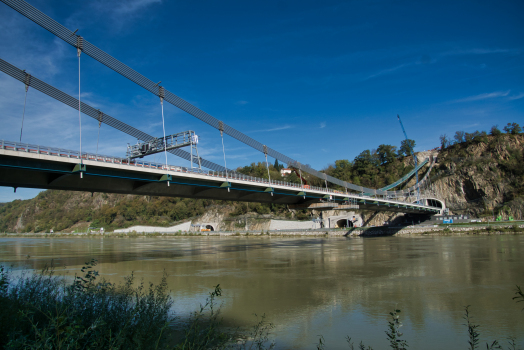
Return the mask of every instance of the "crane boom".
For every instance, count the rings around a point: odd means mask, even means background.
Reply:
[[[409,139],[403,125],[399,115],[397,113],[397,117],[402,129],[406,139],[406,143],[412,156],[414,160],[415,168],[417,168],[417,157],[416,157],[409,141]],[[419,184],[418,171],[415,172],[416,177],[417,197],[417,203],[421,202],[420,201],[420,191]]]

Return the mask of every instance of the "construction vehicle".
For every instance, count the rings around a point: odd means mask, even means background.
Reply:
[[[298,169],[294,168],[296,167],[288,166],[288,168],[294,171],[296,175],[300,178],[303,184],[303,188],[306,189],[310,189],[310,185],[309,187],[307,180],[301,176],[301,174]]]

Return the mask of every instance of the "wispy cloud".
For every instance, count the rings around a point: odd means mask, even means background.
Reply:
[[[363,80],[367,80],[380,76],[393,73],[399,70],[403,69],[407,67],[412,66],[416,63],[412,62],[410,63],[406,63],[390,68],[382,70],[376,73],[370,75],[364,78]]]
[[[522,50],[508,49],[502,49],[496,48],[498,49],[486,48],[472,48],[470,49],[463,49],[451,50],[444,52],[439,55],[442,57],[447,56],[470,55],[485,55],[490,54],[511,53],[517,53],[521,51]]]
[[[393,52],[372,51],[364,53],[364,57],[386,57],[389,59],[400,58],[409,61],[389,68],[383,69],[368,75],[362,80],[364,81],[385,75],[392,74],[405,69],[415,66],[427,64],[433,64],[446,57],[456,56],[477,55],[502,54],[518,54],[522,52],[522,49],[491,48],[452,49],[433,54],[432,57],[426,54],[416,59],[414,58],[416,55],[410,47],[400,52]],[[478,68],[486,68],[486,64],[481,64]]]
[[[115,7],[115,11],[122,14],[127,14],[134,13],[143,9],[144,8],[154,4],[158,4],[161,3],[161,0],[126,0],[128,1],[123,1],[116,5]],[[114,2],[111,4],[115,4]]]
[[[239,105],[245,105],[249,103],[248,101],[240,100],[241,101],[237,101],[236,104]]]
[[[320,128],[322,129],[326,127],[326,123],[325,122],[321,122],[320,124]]]
[[[520,94],[513,96],[509,96],[508,99],[511,100],[516,100],[524,98],[524,93],[520,93]]]
[[[284,126],[274,127],[276,128],[264,129],[251,131],[251,133],[262,132],[271,132],[284,130],[294,128],[294,126],[290,125],[282,125]]]
[[[470,102],[483,100],[501,97],[505,97],[509,95],[510,91],[509,90],[507,91],[498,91],[489,93],[485,93],[468,97],[461,99],[450,101],[450,103],[457,103]]]
[[[111,30],[116,31],[121,31],[124,27],[129,25],[138,18],[145,15],[147,9],[155,5],[161,4],[163,0],[133,0],[109,1],[98,0],[88,4],[97,11],[103,13],[107,13],[112,18],[111,23]],[[78,12],[71,16],[65,23],[78,21],[84,13]]]
[[[110,2],[102,1],[96,1],[94,4],[95,8],[105,11],[114,13],[120,15],[124,15],[131,16],[145,9],[145,8],[155,4],[160,4],[163,0],[127,0],[125,1],[114,1]]]

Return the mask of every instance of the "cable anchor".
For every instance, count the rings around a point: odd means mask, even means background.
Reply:
[[[83,49],[83,41],[84,43],[83,37],[79,36],[77,36],[77,45],[76,43],[77,50],[77,54],[79,58]],[[74,32],[76,33],[76,32],[78,29]]]
[[[26,94],[30,85],[31,79],[32,76],[29,74],[25,72],[25,71],[24,69],[25,77],[24,81],[25,87]]]
[[[162,104],[163,102],[163,101],[165,97],[165,89],[161,86],[159,86],[159,97]],[[160,82],[156,84],[162,83]]]

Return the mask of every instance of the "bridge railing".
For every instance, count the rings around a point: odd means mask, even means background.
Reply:
[[[311,190],[328,194],[338,195],[347,193],[329,188],[298,184],[279,180],[270,180],[251,176],[235,172],[223,172],[186,167],[171,165],[136,159],[132,159],[82,152],[81,158],[78,151],[53,147],[51,147],[1,140],[0,145],[1,149],[60,157],[79,159],[104,163],[118,164],[128,166],[159,170],[174,172],[191,173],[210,176],[220,178],[224,180],[228,179],[265,184],[269,187],[274,186],[280,186],[308,191]],[[353,197],[357,197],[369,199],[378,198],[361,193],[348,193]],[[403,198],[384,198],[391,202],[404,203]]]

